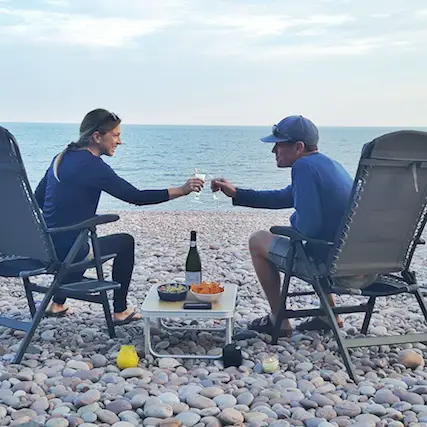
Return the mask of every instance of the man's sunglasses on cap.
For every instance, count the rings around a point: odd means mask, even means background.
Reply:
[[[280,128],[276,125],[278,124],[274,124],[272,128],[272,134],[278,138],[282,138],[284,142],[292,142],[292,138],[287,134],[284,133],[280,131]]]

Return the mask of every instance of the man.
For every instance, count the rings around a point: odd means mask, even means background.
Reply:
[[[262,142],[274,144],[272,151],[276,157],[277,167],[282,168],[292,167],[292,183],[283,189],[277,190],[259,191],[237,188],[230,182],[224,179],[213,179],[211,185],[213,192],[220,191],[232,198],[233,205],[271,209],[294,208],[295,210],[290,219],[291,225],[299,232],[309,237],[325,240],[333,240],[346,210],[352,188],[353,180],[343,166],[318,151],[319,136],[317,127],[308,119],[300,115],[286,117],[273,127],[271,135],[261,138]],[[250,236],[249,246],[253,264],[259,280],[271,307],[271,314],[255,320],[249,324],[249,329],[271,334],[274,318],[280,307],[280,278],[278,266],[284,267],[286,263],[286,256],[289,246],[289,238],[275,235],[268,231],[259,231]],[[299,329],[329,329],[329,325],[322,319],[315,318],[300,326]],[[289,319],[284,319],[281,335],[290,335],[292,331]],[[310,255],[323,261],[327,251],[322,247],[320,253],[318,249]],[[338,325],[342,327],[342,320],[337,316]],[[330,294],[331,305],[335,302]]]

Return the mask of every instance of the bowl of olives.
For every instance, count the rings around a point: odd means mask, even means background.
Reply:
[[[159,285],[157,289],[158,293],[160,299],[164,301],[182,301],[186,299],[189,288],[187,285],[178,283],[168,283],[166,284]]]

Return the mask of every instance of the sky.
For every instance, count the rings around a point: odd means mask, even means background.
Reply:
[[[291,114],[303,114],[322,126],[427,126],[427,1],[421,0],[113,0],[0,0],[0,122],[80,122],[86,113],[95,108],[105,108],[117,113],[125,123],[142,124],[244,125],[270,125]]]

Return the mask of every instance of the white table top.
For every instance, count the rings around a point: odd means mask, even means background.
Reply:
[[[211,318],[224,319],[233,317],[235,309],[237,292],[237,284],[226,283],[224,292],[218,301],[212,303],[212,309],[208,310],[195,310],[183,309],[183,305],[185,301],[172,302],[168,302],[160,300],[158,295],[157,288],[160,285],[153,285],[146,297],[142,305],[142,313],[144,317],[151,318],[174,317]],[[199,302],[190,292],[188,292],[186,301]]]

